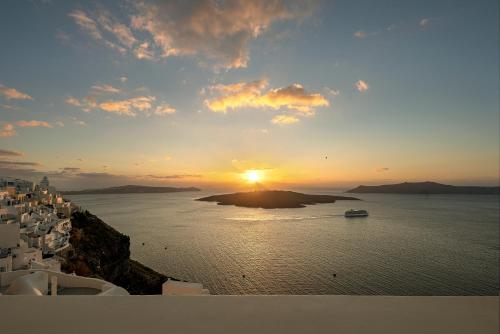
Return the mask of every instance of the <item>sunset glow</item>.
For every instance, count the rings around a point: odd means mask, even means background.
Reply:
[[[145,1],[110,1],[100,4],[82,1],[14,1],[0,4],[0,36],[4,42],[0,59],[0,174],[34,181],[47,174],[54,185],[64,190],[133,184],[215,187],[244,187],[265,181],[266,186],[320,186],[349,187],[357,185],[431,180],[444,183],[489,185],[498,183],[498,27],[491,10],[473,1],[460,11],[450,2],[439,2],[427,10],[399,7],[381,12],[373,2],[365,1],[365,5],[331,1]],[[369,13],[382,13],[374,19]]]
[[[244,173],[244,177],[248,183],[257,183],[261,182],[262,178],[261,172],[257,170],[249,170]]]

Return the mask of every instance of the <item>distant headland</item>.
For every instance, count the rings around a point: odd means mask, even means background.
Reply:
[[[455,186],[442,184],[434,182],[419,182],[413,183],[405,182],[398,184],[381,185],[375,186],[367,186],[361,185],[353,189],[348,190],[347,193],[373,193],[408,194],[483,194],[499,194],[500,187],[466,186]]]
[[[358,198],[350,197],[326,195],[312,195],[289,191],[271,190],[264,190],[260,191],[242,192],[227,194],[217,195],[196,199],[200,201],[217,202],[218,205],[232,205],[240,207],[262,208],[266,209],[285,208],[302,208],[308,205],[312,205],[322,203],[333,203],[338,200],[359,200]]]
[[[61,193],[64,195],[72,195],[95,194],[120,194],[143,193],[168,193],[181,192],[200,191],[200,188],[190,187],[184,187],[180,188],[176,187],[158,187],[135,185],[125,185],[123,186],[111,187],[107,188],[95,189],[91,189],[71,191],[62,191]]]

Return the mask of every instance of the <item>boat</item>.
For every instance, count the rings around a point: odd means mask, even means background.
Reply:
[[[355,217],[366,217],[368,216],[368,212],[365,210],[357,210],[352,209],[345,211],[344,217],[345,216],[346,218]]]

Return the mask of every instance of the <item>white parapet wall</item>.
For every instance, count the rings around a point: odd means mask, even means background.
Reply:
[[[162,295],[166,296],[191,295],[210,295],[208,289],[205,289],[201,283],[195,283],[176,281],[168,279],[162,286]]]
[[[444,297],[340,296],[127,296],[96,297],[90,296],[41,297],[29,296],[2,296],[0,300],[0,329],[2,333],[15,334],[34,333],[38,334],[57,333],[85,334],[90,333],[123,334],[191,333],[266,334],[365,334],[499,334],[499,297]]]
[[[94,289],[99,291],[95,295],[102,296],[110,296],[114,295],[118,296],[129,295],[126,290],[111,283],[106,281],[94,278],[83,277],[71,274],[67,274],[60,272],[43,269],[32,269],[28,270],[22,270],[0,273],[0,289],[7,289],[18,278],[38,272],[42,272],[47,274],[50,281],[53,276],[57,277],[58,286],[61,288],[72,289],[80,288],[87,289]]]

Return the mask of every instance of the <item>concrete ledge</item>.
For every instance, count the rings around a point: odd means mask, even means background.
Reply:
[[[28,296],[0,296],[0,320],[2,332],[9,333],[216,333],[379,333],[410,333],[497,334],[499,330],[499,297],[403,297],[381,296],[115,296],[103,297],[81,296],[40,297]]]

